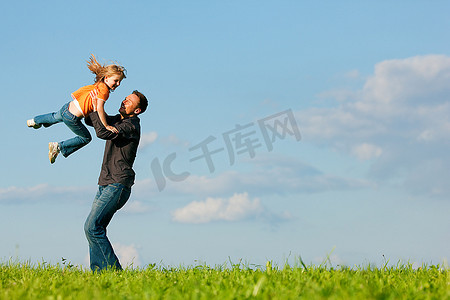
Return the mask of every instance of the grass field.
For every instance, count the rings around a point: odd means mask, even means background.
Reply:
[[[316,266],[307,266],[302,263],[298,266],[293,267],[286,265],[281,268],[272,266],[270,262],[263,268],[251,268],[241,264],[211,267],[204,265],[188,267],[160,267],[153,265],[138,269],[127,269],[121,272],[113,271],[94,273],[80,267],[73,266],[68,263],[54,265],[42,264],[32,265],[28,263],[10,263],[1,263],[0,288],[0,299],[249,299],[408,299],[450,299],[450,285],[449,270],[438,265],[424,266],[415,269],[409,264],[399,264],[395,266],[378,268],[369,266],[359,268]]]

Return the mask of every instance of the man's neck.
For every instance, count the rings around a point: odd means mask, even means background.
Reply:
[[[130,115],[126,115],[120,114],[120,116],[122,120],[128,118],[134,117],[137,115],[134,114]]]

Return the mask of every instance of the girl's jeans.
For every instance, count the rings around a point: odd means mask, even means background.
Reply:
[[[52,125],[57,123],[64,122],[71,131],[78,136],[72,138],[65,141],[59,142],[60,151],[64,157],[66,157],[89,143],[92,139],[91,135],[85,125],[81,122],[81,118],[75,116],[69,112],[69,102],[64,105],[59,111],[42,115],[36,116],[34,120],[36,124],[41,124],[45,127],[48,127]]]
[[[92,206],[91,211],[85,222],[84,228],[85,234],[89,244],[90,264],[91,271],[99,271],[105,269],[112,268],[118,270],[123,270],[109,240],[106,235],[106,229],[116,211],[123,207],[130,197],[131,189],[119,183],[114,183],[104,186],[100,186]]]

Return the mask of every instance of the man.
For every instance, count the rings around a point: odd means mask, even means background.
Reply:
[[[134,183],[135,173],[132,168],[135,159],[140,137],[140,120],[138,116],[146,110],[149,103],[143,94],[135,90],[122,101],[118,116],[107,116],[107,123],[117,129],[113,132],[108,130],[104,127],[94,106],[94,111],[86,119],[86,123],[94,127],[97,137],[106,140],[103,161],[98,182],[99,189],[93,203],[91,211],[85,222],[84,229],[89,244],[90,262],[91,271],[98,271],[109,268],[121,270],[122,268],[109,240],[106,235],[106,228],[117,210],[124,206],[131,194],[131,187]]]

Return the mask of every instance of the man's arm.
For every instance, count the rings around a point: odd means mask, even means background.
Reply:
[[[92,102],[97,102],[96,107],[95,109],[94,107],[94,111],[98,111],[97,112],[102,123],[107,130],[117,133],[118,132],[116,128],[112,126],[109,125],[107,121],[107,115],[104,109],[104,107],[105,101],[101,99],[95,99],[97,100]]]
[[[95,130],[98,138],[106,140],[111,140],[118,137],[117,136],[120,134],[111,131],[105,128],[99,117],[98,112],[92,112],[86,119],[86,124],[91,125],[88,123],[91,123]]]
[[[94,126],[92,121],[90,117],[91,114],[90,114],[85,117],[85,121],[86,125],[93,127]],[[108,123],[113,123],[116,119],[116,117],[114,116],[110,116],[106,114],[106,118]]]
[[[121,122],[117,123],[119,116],[108,116],[108,123],[112,124],[118,132],[116,133],[110,131],[105,128],[102,123],[99,117],[98,112],[92,112],[85,120],[91,122],[96,132],[97,137],[101,139],[107,140],[111,140],[116,139],[124,141],[126,140],[139,139],[139,120],[126,119]]]
[[[96,132],[97,137],[107,140],[116,138],[118,135],[118,131],[115,127],[111,126],[106,126],[111,128],[106,128],[105,124],[111,123],[113,118],[107,115],[103,108],[103,105],[98,105],[101,103],[104,104],[104,101],[97,98],[98,92],[95,88],[90,94],[92,101],[93,108],[93,112],[85,118],[86,125],[93,126]],[[100,106],[102,107],[102,116],[99,115],[98,108]],[[110,131],[105,133],[105,130]]]

